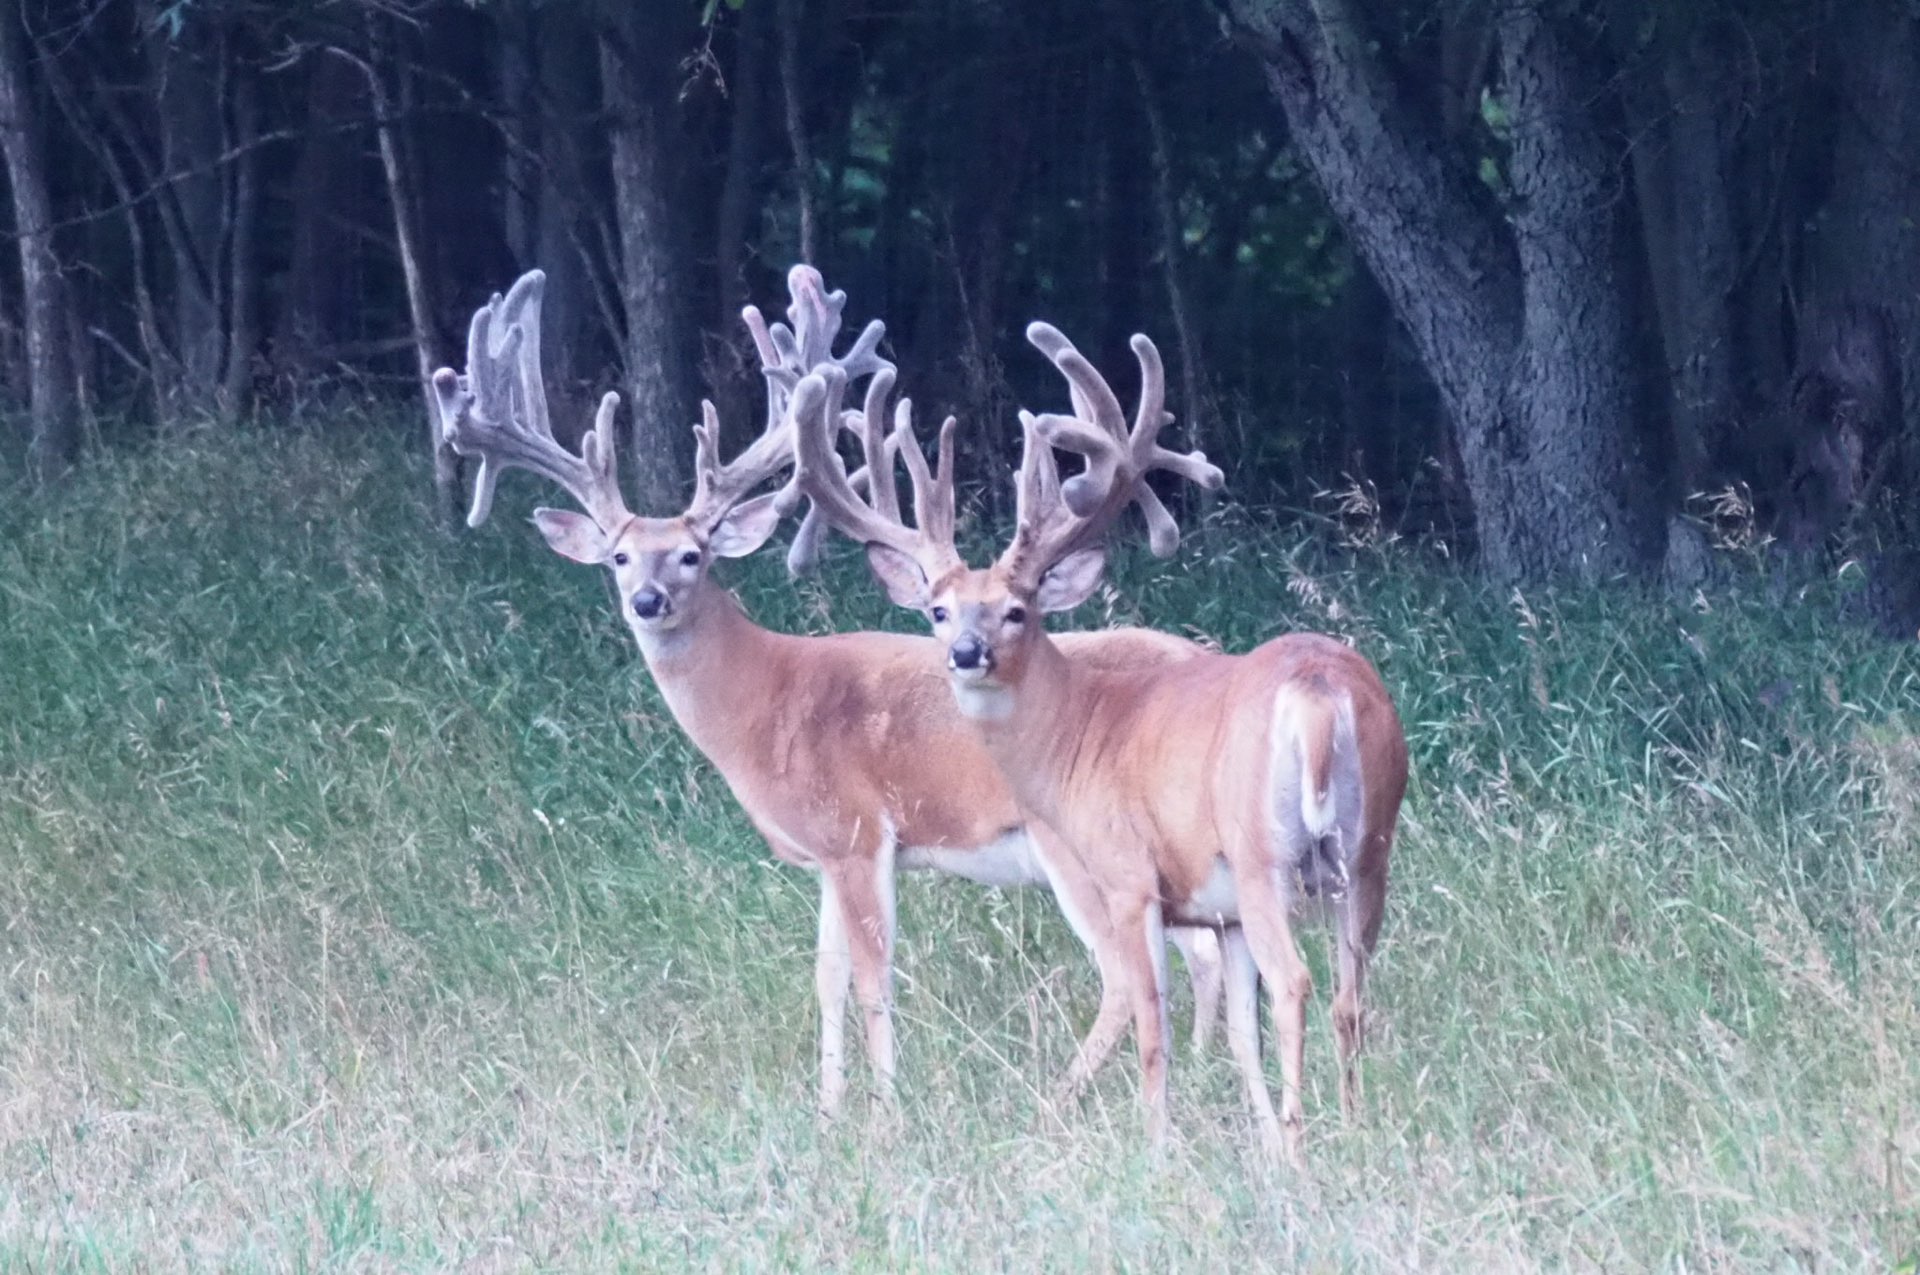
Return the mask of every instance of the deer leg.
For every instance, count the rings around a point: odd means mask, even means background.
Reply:
[[[1094,1024],[1077,1047],[1067,1071],[1055,1087],[1053,1097],[1057,1103],[1074,1099],[1109,1057],[1125,1031],[1131,1010],[1125,961],[1113,941],[1105,896],[1074,852],[1036,820],[1027,824],[1028,835],[1065,919],[1096,961],[1101,981],[1101,1000]]]
[[[1384,875],[1356,875],[1346,896],[1336,908],[1338,986],[1332,1010],[1339,1052],[1340,1100],[1344,1117],[1350,1120],[1357,1118],[1363,1098],[1358,1061],[1365,1044],[1365,984],[1370,955],[1369,934],[1378,932],[1378,918],[1384,906],[1385,884]]]
[[[884,1103],[892,1104],[895,1069],[895,1046],[892,1016],[892,957],[894,922],[891,846],[872,859],[838,864],[828,870],[835,876],[835,891],[840,901],[855,998],[862,1014],[868,1060],[872,1070],[876,1094]]]
[[[1160,900],[1150,896],[1121,901],[1112,913],[1116,947],[1125,953],[1133,1004],[1133,1020],[1142,1073],[1141,1094],[1149,1142],[1157,1148],[1165,1145],[1169,1129],[1167,1077],[1170,1032],[1166,1012],[1166,941]]]
[[[1242,927],[1229,925],[1221,934],[1224,968],[1226,1027],[1228,1043],[1243,1078],[1249,1104],[1254,1112],[1263,1144],[1276,1159],[1284,1154],[1285,1142],[1264,1076],[1259,1035],[1258,971]]]
[[[1073,1059],[1054,1092],[1055,1102],[1067,1102],[1077,1097],[1098,1070],[1107,1060],[1125,1032],[1132,1009],[1126,990],[1129,981],[1125,973],[1112,965],[1103,955],[1104,944],[1093,948],[1097,964],[1101,967],[1101,999],[1094,1023],[1077,1047]]]
[[[820,1012],[819,1111],[824,1118],[836,1118],[841,1110],[845,1087],[845,1015],[852,972],[852,964],[842,906],[832,873],[822,871],[816,971],[816,990]]]
[[[1205,1052],[1221,1008],[1223,974],[1220,935],[1214,928],[1204,926],[1177,926],[1168,928],[1169,937],[1181,954],[1192,986],[1194,1013],[1191,1047],[1197,1055]]]
[[[1275,870],[1263,859],[1249,870],[1235,872],[1244,935],[1261,976],[1267,980],[1272,996],[1275,1036],[1280,1055],[1282,1075],[1281,1121],[1286,1157],[1297,1166],[1302,1163],[1303,1112],[1301,1090],[1304,1068],[1305,1012],[1313,981],[1291,932],[1286,902],[1281,895]]]

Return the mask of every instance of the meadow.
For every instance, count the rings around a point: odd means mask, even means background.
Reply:
[[[1365,1119],[1338,1117],[1322,932],[1306,932],[1320,985],[1310,1022],[1307,1170],[1263,1163],[1224,1047],[1175,1063],[1176,1141],[1158,1157],[1143,1146],[1127,1050],[1072,1107],[1045,1098],[1096,1004],[1094,971],[1046,896],[918,876],[902,880],[899,1113],[858,1100],[839,1124],[815,1122],[814,883],[772,861],[717,777],[674,729],[596,573],[549,555],[522,515],[547,492],[516,476],[487,527],[449,539],[431,521],[414,430],[339,423],[323,430],[253,428],[109,453],[48,498],[0,472],[0,1270],[1155,1270],[1191,1266],[1313,1270],[1914,1270],[1920,1227],[1920,653],[1839,621],[1832,597],[1782,597],[1733,555],[1715,592],[1677,599],[1625,584],[1522,593],[1487,585],[1430,548],[1337,534],[1325,522],[1216,510],[1166,565],[1125,554],[1105,599],[1076,622],[1150,622],[1241,649],[1291,628],[1352,637],[1396,695],[1414,757],[1374,991]],[[722,572],[762,624],[800,631],[912,625],[841,551],[820,580],[790,586],[774,549]]]

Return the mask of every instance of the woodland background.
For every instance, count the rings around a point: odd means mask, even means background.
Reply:
[[[442,3],[16,0],[0,5],[0,1225],[0,1271],[871,1270],[1920,1271],[1920,614],[1915,124],[1920,107],[1920,8],[1891,0],[1160,0],[695,0]],[[519,517],[551,490],[510,479],[490,528],[460,533],[457,467],[430,452],[420,371],[459,360],[467,315],[528,265],[548,271],[545,348],[562,423],[612,385],[632,404],[625,474],[652,514],[679,509],[697,395],[714,394],[737,441],[765,401],[737,311],[784,304],[786,267],[804,257],[848,293],[851,322],[882,316],[921,420],[958,411],[977,538],[1003,525],[1015,406],[1065,400],[1021,328],[1047,316],[1132,392],[1131,331],[1160,342],[1183,435],[1228,468],[1227,498],[1189,515],[1171,564],[1119,551],[1091,623],[1154,625],[1244,651],[1282,631],[1325,631],[1367,653],[1399,706],[1413,762],[1371,1001],[1364,1118],[1339,1119],[1323,995],[1309,1020],[1307,1172],[1263,1162],[1228,1052],[1179,1040],[1172,1147],[1147,1149],[1125,1060],[1073,1105],[1046,1097],[1098,1001],[1097,971],[1048,897],[905,873],[900,885],[901,1106],[816,1122],[815,886],[777,862],[662,702],[596,571],[562,565]],[[757,621],[790,634],[916,628],[845,551],[796,584],[770,552],[728,566]],[[1304,955],[1330,986],[1317,926]]]
[[[1126,384],[1130,331],[1159,338],[1185,434],[1226,464],[1237,500],[1300,507],[1321,493],[1332,516],[1430,537],[1500,579],[1660,577],[1690,590],[1718,570],[1714,546],[1756,548],[1784,584],[1848,563],[1862,581],[1852,604],[1890,632],[1920,624],[1915,424],[1920,418],[1920,11],[1896,0],[1440,0],[1436,3],[1280,0],[489,0],[485,3],[22,0],[0,13],[0,126],[12,233],[0,272],[0,368],[21,441],[0,455],[51,481],[85,453],[209,423],[312,418],[414,393],[423,369],[460,361],[465,316],[524,268],[546,269],[549,382],[579,421],[598,390],[618,385],[630,409],[629,477],[653,512],[679,507],[698,396],[714,395],[730,429],[749,431],[760,398],[739,307],[774,302],[787,264],[807,259],[851,294],[850,318],[882,317],[922,415],[961,413],[967,475],[990,506],[1004,498],[1015,405],[1059,396],[1020,331],[1045,315]],[[458,505],[457,458],[438,455],[435,475],[449,519]]]

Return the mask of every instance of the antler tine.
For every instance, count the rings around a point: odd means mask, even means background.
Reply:
[[[837,401],[846,381],[839,369],[830,367],[806,376],[796,386],[791,407],[795,446],[795,486],[813,505],[808,519],[816,517],[855,539],[905,548],[906,527],[897,519],[887,519],[854,492],[852,481],[833,444],[842,424]],[[870,495],[874,485],[871,465],[866,470]]]
[[[794,453],[792,397],[799,382],[810,373],[830,367],[845,373],[843,384],[893,368],[876,350],[886,330],[878,319],[870,322],[846,354],[832,354],[846,300],[844,291],[827,292],[820,272],[802,263],[789,270],[789,323],[769,325],[757,307],[746,306],[741,314],[755,344],[767,383],[767,407],[762,433],[732,463],[719,460],[719,426],[711,406],[703,403],[703,423],[696,427],[696,493],[686,516],[696,521],[713,522],[758,485],[789,464]],[[804,545],[818,543],[818,523],[810,512],[793,551],[805,555]],[[784,514],[800,499],[797,483],[791,480],[775,497]],[[846,426],[854,429],[859,413],[847,413]]]
[[[894,472],[899,442],[872,424],[884,420],[885,399],[894,381],[890,366],[870,381],[864,410],[840,412],[840,428],[859,436],[867,463],[844,477],[848,488],[874,506],[882,517],[900,523],[897,485],[890,481],[873,482],[875,472],[890,478]],[[827,525],[820,504],[809,497],[809,506],[788,552],[787,563],[789,574],[796,578],[807,575],[817,566]],[[780,495],[789,505],[808,494],[801,489],[801,473],[797,464],[793,476]],[[832,460],[844,472],[836,450]]]
[[[1151,469],[1168,470],[1208,490],[1217,490],[1224,482],[1224,473],[1208,461],[1201,450],[1183,453],[1160,446],[1157,441],[1160,431],[1175,420],[1174,414],[1165,409],[1165,376],[1160,354],[1151,339],[1143,334],[1135,334],[1129,341],[1142,370],[1143,382],[1141,401],[1129,439],[1136,472],[1142,476]]]
[[[808,522],[817,518],[852,539],[868,545],[881,544],[912,557],[932,581],[961,565],[953,538],[953,421],[949,419],[941,431],[937,471],[930,471],[911,429],[911,405],[903,400],[895,414],[895,427],[889,436],[875,426],[894,378],[890,366],[875,375],[885,385],[869,388],[868,410],[860,414],[867,465],[850,477],[833,446],[838,386],[844,384],[844,372],[835,367],[805,377],[797,386],[793,403],[796,445],[795,483],[814,504]],[[893,478],[896,459],[904,453],[914,490],[916,527],[909,528],[901,517]],[[869,499],[861,499],[855,484],[864,473]]]
[[[960,563],[955,547],[957,524],[954,485],[954,434],[957,419],[950,415],[943,422],[937,438],[936,464],[931,473],[912,426],[910,400],[902,399],[896,411],[896,417],[884,463],[890,477],[895,453],[904,455],[914,496],[915,529],[929,544],[942,550],[941,563],[949,565]],[[929,570],[930,581],[938,575]]]
[[[884,420],[885,400],[893,385],[893,372],[890,366],[870,379],[863,411],[841,411],[839,427],[860,437],[864,456],[881,458],[877,471],[890,476],[894,471],[895,444],[872,424]],[[827,525],[818,502],[811,501],[788,552],[787,569],[794,579],[811,573],[818,564]],[[869,462],[846,477],[849,488],[864,495],[883,517],[900,522],[897,487],[892,482],[873,483],[874,465]],[[787,508],[802,498],[799,467],[779,496]]]
[[[1021,465],[1016,477],[1016,525],[1040,522],[1057,517],[1062,501],[1059,473],[1052,446],[1039,436],[1037,418],[1024,410],[1019,413],[1023,436],[1023,448]]]
[[[1203,452],[1179,453],[1158,445],[1158,433],[1176,417],[1165,409],[1165,376],[1160,354],[1149,337],[1136,333],[1129,341],[1142,370],[1142,395],[1130,438],[1134,470],[1142,476],[1156,468],[1170,471],[1206,490],[1218,490],[1225,480],[1221,470],[1207,461]],[[1169,557],[1178,546],[1179,528],[1171,513],[1142,479],[1134,483],[1134,497],[1148,526],[1150,551],[1159,557]]]
[[[481,459],[467,522],[477,528],[489,516],[499,474],[507,468],[525,468],[561,485],[604,527],[616,527],[630,517],[619,492],[613,443],[613,416],[619,396],[610,392],[601,402],[594,427],[576,456],[552,436],[540,360],[540,324],[544,274],[536,269],[521,276],[504,297],[497,293],[474,314],[469,331],[466,373],[442,367],[432,377],[444,438],[458,453]]]
[[[835,356],[831,347],[839,332],[846,299],[845,291],[826,292],[821,274],[805,264],[793,266],[788,275],[790,302],[787,313],[791,326],[778,323],[769,326],[760,310],[750,305],[741,313],[752,335],[770,387],[769,420],[783,416],[787,398],[802,377],[828,362],[843,368],[850,383],[892,365],[876,352],[886,328],[880,320],[871,320],[845,354]]]
[[[1069,382],[1075,415],[1021,413],[1025,450],[1020,480],[1019,523],[1002,561],[1017,574],[1032,581],[1065,555],[1100,541],[1127,503],[1138,503],[1147,522],[1151,552],[1165,558],[1178,547],[1179,531],[1175,519],[1144,481],[1151,469],[1167,469],[1209,490],[1220,487],[1224,475],[1199,452],[1183,454],[1158,446],[1158,434],[1174,418],[1164,407],[1164,367],[1152,340],[1136,333],[1130,343],[1141,368],[1143,388],[1131,430],[1108,383],[1059,331],[1042,322],[1028,327],[1029,341],[1048,356]],[[1086,470],[1057,485],[1057,471],[1049,450],[1056,446],[1085,457]]]
[[[888,435],[886,405],[896,380],[895,369],[888,367],[877,372],[869,381],[862,411],[842,418],[843,427],[857,428],[864,458],[869,503],[879,516],[895,523],[903,522],[895,479],[894,454],[899,445]],[[897,409],[910,421],[910,400],[902,399]]]
[[[810,574],[818,564],[823,539],[827,529],[827,522],[818,503],[809,499],[807,510],[789,548],[786,563],[790,576],[797,578]],[[847,484],[857,494],[871,492],[869,467],[863,466],[846,477]],[[795,476],[781,492],[784,512],[802,497],[797,470]],[[887,442],[888,467],[893,463],[894,443],[890,438]]]
[[[885,366],[891,366],[875,352],[884,334],[884,325],[877,320],[870,321],[845,355],[833,356],[832,345],[838,334],[847,298],[843,290],[826,291],[822,275],[810,266],[799,264],[790,269],[788,280],[791,301],[788,314],[802,374],[830,361],[844,369],[850,383]]]

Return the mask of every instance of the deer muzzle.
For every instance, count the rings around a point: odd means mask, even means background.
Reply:
[[[665,593],[651,585],[646,585],[639,589],[633,596],[631,603],[634,614],[642,620],[655,620],[670,614],[672,608],[671,601]]]
[[[977,635],[972,633],[962,633],[950,644],[948,664],[951,670],[964,675],[983,676],[991,672],[995,664],[993,649]]]

